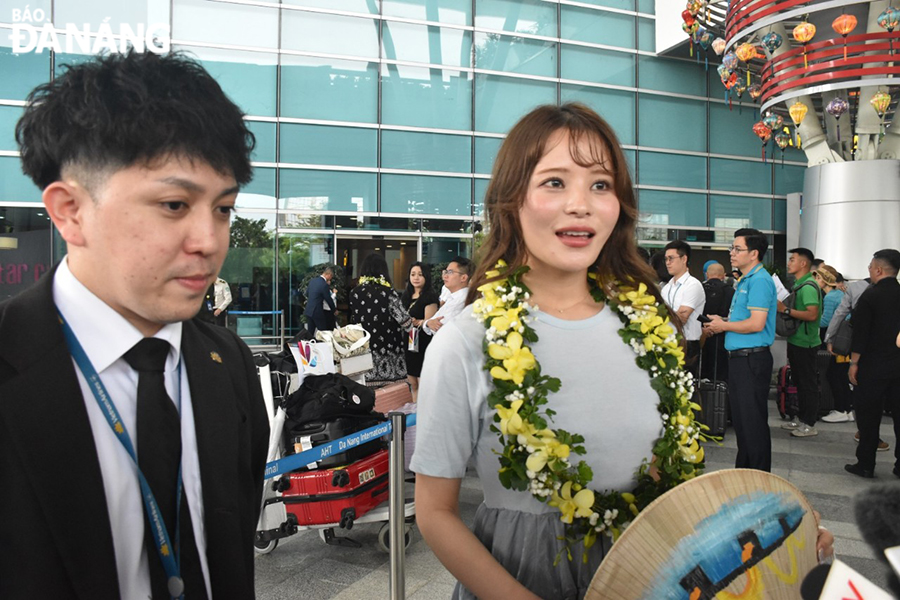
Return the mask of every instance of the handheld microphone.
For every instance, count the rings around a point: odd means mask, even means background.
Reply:
[[[858,526],[863,538],[875,551],[876,556],[889,564],[886,553],[889,550],[892,556],[895,551],[891,549],[900,545],[900,485],[893,483],[883,483],[870,486],[863,492],[857,495],[854,502],[854,510]],[[895,568],[893,573],[888,574],[888,584],[893,594],[900,597],[900,582]]]

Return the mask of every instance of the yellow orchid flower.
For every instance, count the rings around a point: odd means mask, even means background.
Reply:
[[[491,325],[497,332],[503,332],[512,327],[517,327],[521,324],[519,320],[519,315],[522,309],[520,306],[512,309],[505,309],[501,315],[494,317],[491,321]]]
[[[512,435],[517,435],[527,430],[523,426],[523,420],[517,412],[523,404],[523,400],[514,400],[509,408],[506,408],[501,404],[494,405],[501,419],[500,426],[501,433],[505,436]]]
[[[655,344],[662,344],[663,340],[654,334],[650,333],[645,336],[643,340],[644,345],[646,350],[650,351]]]
[[[526,468],[536,473],[542,470],[552,458],[567,458],[570,454],[570,449],[568,445],[559,443],[555,438],[551,438],[537,446],[535,451],[531,453],[526,461]]]
[[[536,363],[535,357],[527,347],[522,347],[523,338],[517,331],[508,335],[506,341],[508,346],[501,346],[497,344],[488,344],[488,353],[492,358],[503,361],[503,367],[495,366],[491,369],[490,374],[494,379],[511,380],[517,385],[521,385],[527,372],[535,367]]]
[[[642,308],[656,310],[656,300],[651,294],[647,294],[647,287],[644,283],[640,283],[637,290],[630,288],[623,288],[623,290],[630,290],[619,294],[619,298],[621,302],[626,302],[637,308]]]
[[[594,503],[594,492],[589,489],[579,489],[581,486],[574,486],[571,481],[566,481],[558,491],[554,491],[551,499],[549,505],[559,508],[562,514],[560,520],[565,523],[571,524],[574,516],[586,518],[590,517],[592,513],[592,507]],[[573,486],[577,491],[576,495],[572,496]]]

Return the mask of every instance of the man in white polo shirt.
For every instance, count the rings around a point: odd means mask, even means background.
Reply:
[[[662,289],[663,299],[670,308],[672,312],[676,314],[683,324],[683,331],[686,342],[685,360],[687,369],[698,378],[698,359],[700,351],[700,340],[702,328],[697,316],[703,314],[706,298],[702,283],[690,274],[688,268],[691,250],[690,244],[676,239],[665,246],[665,262],[668,273],[673,277]]]
[[[462,311],[466,304],[466,297],[468,293],[468,283],[473,267],[472,262],[463,257],[455,257],[442,272],[442,276],[445,286],[450,293],[449,297],[443,303],[434,317],[424,323],[422,329],[427,335],[434,335],[439,329]]]

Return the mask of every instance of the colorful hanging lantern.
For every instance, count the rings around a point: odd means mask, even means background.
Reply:
[[[832,24],[834,31],[841,35],[844,40],[844,60],[847,60],[847,55],[846,38],[848,34],[854,30],[857,24],[857,19],[855,16],[848,14],[842,14],[835,19]]]
[[[892,33],[895,28],[897,27],[900,22],[900,11],[890,6],[880,14],[877,20],[878,25],[887,30],[888,33]],[[889,38],[890,53],[893,54],[892,43],[892,37]]]
[[[758,136],[762,142],[762,147],[761,151],[763,160],[765,163],[765,147],[772,134],[771,130],[764,122],[760,121],[753,125],[752,130]]]
[[[783,126],[783,117],[775,113],[768,112],[766,116],[764,117],[763,122],[770,130],[775,131],[780,130]]]
[[[717,71],[724,86],[733,73],[724,64],[718,65]]]
[[[890,105],[892,97],[884,91],[879,91],[870,99],[870,103],[880,118],[884,117]]]
[[[783,131],[780,131],[775,134],[773,138],[776,144],[781,151],[782,167],[784,164],[784,156],[786,147],[791,144],[791,136]]]
[[[693,24],[695,20],[693,15],[691,14],[689,10],[684,10],[681,14],[683,21],[689,26]]]
[[[682,23],[682,29],[687,35],[692,36],[695,31],[699,28],[699,24],[695,21],[689,25],[688,23]]]
[[[740,60],[747,63],[756,57],[756,49],[754,45],[749,43],[742,43],[736,49],[735,53]]]
[[[771,54],[781,46],[783,42],[783,39],[781,35],[775,32],[771,32],[762,37],[762,43],[768,50],[770,54]]]
[[[747,90],[747,86],[744,84],[742,80],[738,80],[735,84],[733,88],[735,94],[737,95],[738,99],[740,99],[745,91]]]
[[[816,30],[816,26],[806,21],[804,21],[796,26],[793,30],[792,34],[794,39],[803,45],[804,68],[808,68],[808,65],[806,53],[806,44],[815,36]]]
[[[849,109],[849,104],[844,98],[836,97],[829,102],[825,107],[825,111],[837,120]],[[837,134],[837,138],[840,142],[840,125],[838,122]]]
[[[689,12],[692,16],[696,16],[699,12],[705,8],[706,2],[702,0],[688,0],[686,7]]]
[[[808,106],[801,102],[797,101],[789,107],[789,114],[795,126],[795,133],[797,137],[797,147],[800,148],[799,126],[808,112]]]
[[[753,84],[747,87],[747,92],[754,101],[760,97],[762,92],[761,87],[757,84]]]
[[[738,64],[738,59],[735,53],[729,52],[723,56],[722,63],[724,65],[728,68],[729,71],[734,71]]]
[[[711,45],[714,51],[717,55],[721,56],[726,46],[726,41],[721,38],[716,38]]]

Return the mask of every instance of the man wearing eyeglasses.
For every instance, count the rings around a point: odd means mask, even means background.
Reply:
[[[715,334],[725,332],[725,347],[729,354],[729,379],[728,386],[738,450],[735,467],[771,471],[771,440],[768,422],[768,394],[773,365],[770,347],[774,343],[777,300],[774,282],[761,263],[768,247],[766,236],[756,229],[741,229],[736,232],[730,252],[732,266],[744,273],[737,285],[727,321],[716,315],[710,315],[711,321],[703,326],[708,333]]]
[[[456,257],[442,272],[442,277],[445,287],[449,290],[450,295],[434,316],[423,324],[422,329],[427,335],[434,335],[439,329],[462,311],[465,306],[466,297],[468,293],[468,283],[472,266],[472,262],[463,257]]]
[[[661,290],[664,301],[679,318],[683,326],[683,331],[686,344],[685,363],[687,370],[693,374],[696,379],[699,375],[697,361],[700,351],[700,340],[702,328],[697,316],[703,314],[706,298],[703,287],[699,280],[691,275],[688,268],[691,251],[690,244],[680,240],[675,240],[666,245],[664,257],[666,268],[672,278]]]

